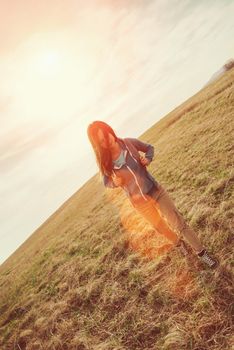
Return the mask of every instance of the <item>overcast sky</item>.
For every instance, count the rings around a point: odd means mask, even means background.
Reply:
[[[226,61],[234,56],[234,1],[132,0],[63,0],[43,0],[39,1],[25,0],[0,0],[0,113],[1,117],[0,140],[0,170],[1,174],[0,191],[0,264],[83,184],[98,171],[86,131],[88,124],[95,119],[108,122],[120,137],[137,137],[167,113],[202,88],[210,78]]]

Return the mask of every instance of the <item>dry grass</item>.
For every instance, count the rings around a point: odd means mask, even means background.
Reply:
[[[196,231],[206,246],[217,255],[221,262],[221,267],[213,272],[203,267],[193,255],[188,261],[174,250],[162,249],[168,243],[156,234],[152,227],[139,216],[119,189],[111,190],[104,188],[97,174],[92,178],[40,227],[0,268],[0,350],[22,349],[33,350],[39,349],[84,350],[136,350],[140,349],[165,350],[231,350],[233,339],[232,319],[233,291],[231,268],[233,245],[233,239],[234,169],[233,165],[234,113],[234,94],[233,90],[234,74],[233,68],[219,79],[203,89],[150,128],[140,139],[155,145],[155,157],[148,170],[164,185],[188,222]]]

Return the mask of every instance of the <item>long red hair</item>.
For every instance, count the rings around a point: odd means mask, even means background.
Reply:
[[[102,121],[95,121],[88,125],[87,131],[88,137],[93,148],[95,154],[96,160],[96,162],[102,175],[104,175],[111,176],[113,167],[112,162],[112,157],[111,152],[109,147],[106,148],[102,147],[99,141],[98,136],[98,132],[101,128],[103,135],[107,143],[107,145],[109,145],[109,141],[108,134],[112,134],[116,141],[117,140],[119,139],[112,128],[106,123]]]

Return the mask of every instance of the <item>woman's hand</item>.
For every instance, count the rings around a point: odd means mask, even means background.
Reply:
[[[116,175],[113,171],[112,178],[112,179],[115,185],[117,186],[121,186],[122,182],[122,179],[120,177],[116,176]]]
[[[140,160],[142,165],[144,166],[148,166],[150,163],[151,162],[150,159],[146,158],[142,156],[140,156]]]

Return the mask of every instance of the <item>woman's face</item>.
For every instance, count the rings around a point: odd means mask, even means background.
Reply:
[[[98,139],[101,146],[101,147],[106,148],[108,147],[107,140],[105,138],[101,129],[99,129],[97,133]],[[112,148],[113,147],[115,143],[115,139],[112,134],[108,133],[109,141],[109,146]]]

